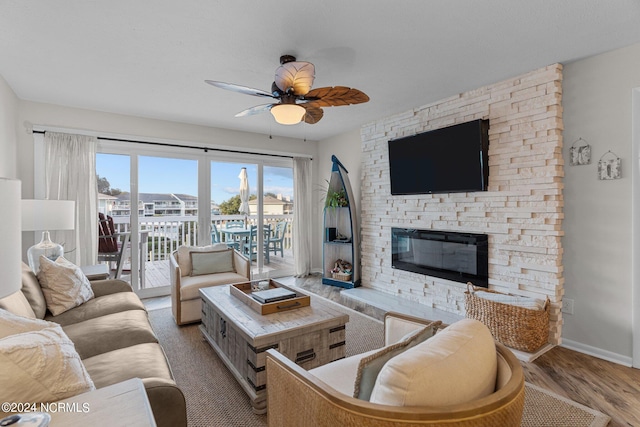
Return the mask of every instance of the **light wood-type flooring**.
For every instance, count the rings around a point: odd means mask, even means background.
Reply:
[[[609,415],[612,419],[609,425],[613,427],[626,426],[640,426],[640,370],[623,366],[561,347],[556,347],[530,363],[522,362],[524,368],[526,381],[552,391],[560,395]],[[285,284],[298,287],[345,305],[345,298],[340,297],[341,288],[321,284],[319,275],[300,279],[288,278],[282,280]],[[352,308],[376,317],[376,310],[370,307],[354,306]]]
[[[526,381],[546,389],[591,408],[601,411],[611,417],[610,427],[631,426],[640,427],[640,370],[623,366],[561,347],[556,347],[530,363],[522,362]],[[332,300],[356,310],[380,319],[383,314],[377,308],[360,304],[354,305],[349,303],[350,299],[340,297],[341,288],[321,284],[321,276],[311,276],[306,278],[296,278],[290,277],[279,279],[284,285],[294,286]],[[170,297],[147,299],[144,304],[150,309],[170,306]]]

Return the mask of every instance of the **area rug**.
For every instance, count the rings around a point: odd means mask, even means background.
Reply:
[[[169,307],[150,311],[149,316],[154,330],[169,360],[176,382],[186,396],[188,425],[192,427],[227,426],[250,427],[263,427],[267,425],[267,416],[254,414],[247,396],[225,366],[202,336],[197,324],[179,327],[174,322]],[[525,409],[521,426],[534,427],[595,427],[606,426],[610,420],[608,416],[553,393],[527,383],[525,389]],[[383,346],[383,325],[380,321],[320,297],[312,295],[312,304],[327,304],[348,314],[350,318],[346,328],[346,355],[350,356]]]

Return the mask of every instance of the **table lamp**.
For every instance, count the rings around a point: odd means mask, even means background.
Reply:
[[[73,230],[75,227],[75,202],[64,200],[28,200],[26,199],[22,201],[22,231],[43,231],[42,240],[37,244],[28,249],[27,256],[29,264],[34,273],[38,273],[40,262],[40,256],[43,255],[54,262],[59,256],[64,256],[64,249],[61,245],[51,241],[49,233],[50,230]]]
[[[22,283],[21,260],[21,218],[20,213],[21,183],[18,179],[0,178],[0,211],[0,236],[2,236],[2,243],[0,246],[0,271],[2,275],[2,280],[0,280],[0,299],[19,291]]]

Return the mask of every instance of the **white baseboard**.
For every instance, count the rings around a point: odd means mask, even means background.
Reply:
[[[622,355],[574,341],[564,338],[563,337],[561,347],[562,347],[582,353],[625,366],[632,367],[632,357]]]

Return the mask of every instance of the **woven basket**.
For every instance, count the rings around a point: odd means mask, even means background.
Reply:
[[[483,288],[477,288],[468,283],[468,289],[465,293],[465,303],[466,317],[478,320],[487,326],[496,340],[511,348],[528,352],[534,352],[548,342],[550,302],[548,297],[543,310],[538,310],[515,306],[485,299],[476,296],[473,292],[487,292],[499,294],[501,293]]]
[[[338,273],[332,272],[332,278],[343,281],[350,281],[352,276],[352,274],[342,273]]]

